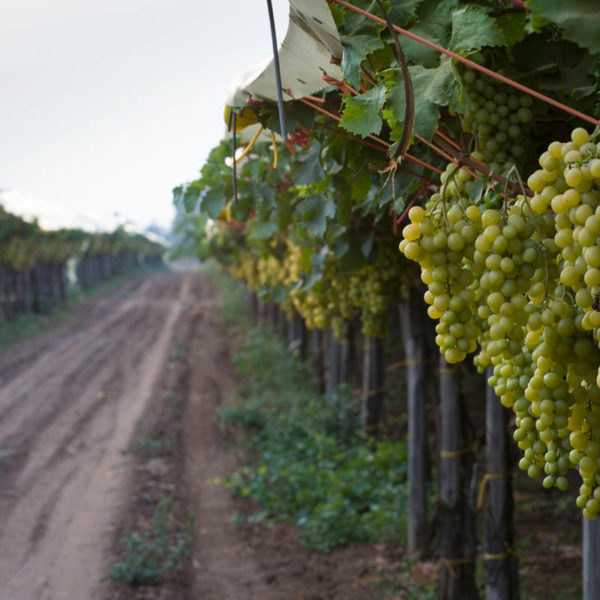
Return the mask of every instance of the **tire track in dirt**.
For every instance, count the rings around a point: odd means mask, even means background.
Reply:
[[[79,318],[77,329],[64,328],[59,342],[33,345],[47,351],[43,355],[20,348],[20,367],[13,372],[1,366],[12,362],[0,357],[0,369],[3,385],[0,391],[0,458],[5,454],[0,466],[0,600],[90,600],[99,596],[99,579],[104,573],[104,551],[110,543],[111,520],[124,500],[130,460],[121,452],[128,444],[168,354],[176,324],[192,300],[190,295],[197,273],[161,273],[130,287],[126,297],[118,296],[108,300],[102,311],[91,311],[89,320]]]
[[[237,383],[229,358],[231,341],[218,322],[214,313],[217,304],[212,282],[205,280],[204,289],[200,294],[203,318],[198,325],[190,353],[196,366],[191,372],[190,391],[184,417],[185,472],[196,516],[196,537],[193,552],[196,568],[189,597],[205,600],[281,600],[281,596],[270,586],[250,547],[231,524],[230,517],[237,511],[233,499],[223,485],[223,478],[236,470],[235,456],[226,450],[218,427],[214,420],[216,410],[223,398],[231,395]]]

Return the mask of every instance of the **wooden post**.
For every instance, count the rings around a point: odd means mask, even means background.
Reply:
[[[267,328],[270,334],[277,334],[277,322],[278,316],[277,318],[278,309],[276,303],[273,301],[268,301],[268,323]]]
[[[341,341],[339,340],[340,347],[339,364],[339,381],[342,383],[347,383],[351,381],[352,375],[353,351],[353,336],[352,323],[345,321],[343,325]]]
[[[364,341],[363,368],[362,402],[363,410],[363,422],[366,435],[370,438],[377,438],[379,435],[384,413],[383,399],[384,395],[383,339],[375,337],[366,337]]]
[[[267,304],[263,301],[257,298],[257,302],[258,312],[257,310],[258,319],[257,323],[260,328],[266,329],[267,325]]]
[[[598,600],[600,597],[600,517],[596,517],[593,521],[583,518],[583,600]]]
[[[405,301],[400,304],[399,310],[406,363],[407,383],[408,435],[408,482],[409,486],[408,505],[408,552],[419,557],[426,553],[428,540],[426,491],[427,477],[427,439],[425,390],[427,381],[425,363],[427,355],[425,334],[423,325],[425,309],[421,291],[412,286]]]
[[[339,341],[335,337],[332,329],[330,332],[330,339],[328,349],[327,391],[326,390],[327,399],[331,402],[335,390],[341,381],[340,380],[340,356],[341,346]]]
[[[474,575],[475,565],[474,507],[469,506],[468,483],[473,459],[473,455],[466,437],[463,425],[464,416],[455,368],[449,365],[441,355],[440,360],[440,409],[441,413],[440,460],[440,524],[439,549],[441,566],[439,579],[438,600],[474,600],[478,598]]]
[[[285,311],[279,307],[278,310],[278,315],[279,315],[277,327],[277,332],[281,339],[285,341],[287,337],[287,326],[288,320]]]
[[[518,559],[512,551],[514,539],[513,514],[512,479],[508,438],[508,426],[509,414],[507,409],[503,407],[491,386],[486,386],[486,438],[487,472],[481,485],[486,487],[488,494],[485,523],[485,546],[486,600],[519,600],[518,566]],[[487,374],[488,378],[492,373],[491,367]],[[482,487],[480,495],[486,490]]]
[[[303,319],[299,313],[295,312],[293,318],[288,323],[287,342],[289,347],[302,361],[306,361],[307,349],[307,336],[306,327]]]
[[[250,297],[251,310],[252,320],[252,325],[257,326],[259,322],[259,302],[256,293],[251,292]]]
[[[293,318],[287,321],[287,327],[286,340],[288,347],[293,348],[297,345],[297,335],[296,322],[297,314],[294,314]]]
[[[324,376],[325,372],[324,367],[324,338],[323,331],[318,329],[313,329],[311,333],[311,358],[312,366],[313,386],[314,392],[316,396],[322,396],[325,392],[325,380]]]

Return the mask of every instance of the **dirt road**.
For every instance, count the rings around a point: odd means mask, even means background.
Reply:
[[[14,344],[0,352],[0,600],[68,599],[97,597],[100,577],[105,573],[104,553],[109,542],[112,520],[123,502],[127,488],[129,458],[121,452],[127,445],[138,419],[143,412],[168,353],[176,324],[192,301],[192,274],[163,273],[147,278],[137,278],[111,297],[94,302],[69,321],[38,338]]]
[[[376,570],[379,551],[369,547],[348,549],[325,557],[300,546],[292,528],[284,525],[273,528],[252,526],[231,527],[231,514],[254,509],[229,496],[222,479],[236,468],[234,456],[226,448],[214,416],[217,406],[230,396],[236,384],[230,360],[233,343],[216,318],[217,292],[208,275],[201,272],[167,272],[131,280],[110,296],[89,302],[74,316],[36,338],[20,341],[0,350],[0,600],[104,600],[127,599],[280,600],[285,597],[306,600],[356,600],[374,597],[361,582]],[[183,574],[160,585],[129,588],[123,584],[99,583],[119,551],[118,535],[148,521],[147,512],[161,496],[174,493],[183,510],[191,510],[197,518],[191,559]],[[160,434],[177,440],[173,450],[160,457],[123,452],[139,435],[137,423],[153,423]],[[167,398],[181,403],[168,405]]]

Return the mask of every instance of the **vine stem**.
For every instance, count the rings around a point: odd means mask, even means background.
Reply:
[[[414,92],[411,78],[407,63],[396,32],[393,25],[390,20],[389,15],[384,5],[382,0],[376,0],[377,3],[384,17],[385,22],[392,36],[396,59],[401,69],[405,94],[405,111],[403,129],[401,137],[392,159],[403,158],[407,151],[414,130],[415,118],[415,113]]]

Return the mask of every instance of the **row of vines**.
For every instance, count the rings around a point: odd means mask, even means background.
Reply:
[[[487,377],[487,488],[485,560],[487,598],[518,598],[511,525],[510,436],[521,452],[518,466],[545,488],[577,489],[576,503],[591,526],[585,528],[587,549],[600,546],[596,517],[600,511],[600,120],[600,14],[594,1],[407,0],[383,2],[333,0],[328,4],[341,36],[344,56],[331,56],[345,75],[339,82],[323,73],[327,86],[317,95],[286,102],[283,110],[289,137],[281,144],[257,141],[232,168],[230,140],[214,148],[198,179],[175,190],[176,201],[187,208],[176,223],[182,240],[202,258],[211,256],[262,300],[276,303],[291,323],[302,321],[319,345],[319,332],[331,331],[329,379],[343,381],[340,359],[353,323],[359,322],[364,339],[363,410],[366,434],[377,439],[383,420],[381,342],[389,333],[389,314],[400,309],[408,371],[409,467],[409,548],[418,554],[428,542],[425,506],[425,391],[428,378],[428,314],[439,351],[439,526],[440,598],[476,598],[474,512],[467,499],[473,462],[455,365],[468,362]],[[277,133],[280,129],[277,106],[254,97],[237,111]],[[584,566],[585,599],[600,598],[596,564]]]
[[[80,230],[68,230],[44,231],[37,223],[28,222],[6,211],[0,205],[0,321],[11,321],[21,315],[32,313],[47,313],[57,308],[67,300],[71,288],[76,284],[85,290],[101,282],[123,273],[137,269],[145,265],[159,265],[165,250],[163,245],[152,241],[140,234],[131,234],[120,227],[112,233],[91,233]]]

